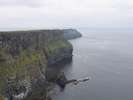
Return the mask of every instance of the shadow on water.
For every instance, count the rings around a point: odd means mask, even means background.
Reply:
[[[70,66],[70,68],[73,62],[73,58],[68,58],[70,59],[64,59],[54,64],[48,66],[47,70],[52,69],[56,71],[57,69],[59,71],[63,69],[67,66],[67,67]]]
[[[46,77],[48,81],[52,81],[56,79],[60,73],[64,72],[63,69],[69,66],[70,68],[73,62],[73,59],[71,58],[68,59],[62,59],[64,60],[57,62],[59,63],[53,64],[48,66],[46,70]]]
[[[64,91],[64,90],[66,86],[67,79],[65,74],[63,70],[65,67],[71,66],[73,59],[72,61],[72,56],[71,58],[65,59],[64,59],[61,61],[55,64],[53,64],[47,67],[46,72],[46,77],[47,81],[54,83],[60,87],[60,91]]]

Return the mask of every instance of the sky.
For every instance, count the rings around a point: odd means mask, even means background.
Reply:
[[[0,0],[0,30],[12,29],[16,29],[41,28],[70,28],[91,27],[105,27],[110,28],[108,27],[119,28],[132,28],[133,24],[133,0]]]

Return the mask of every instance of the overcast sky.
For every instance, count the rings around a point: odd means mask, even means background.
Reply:
[[[132,27],[133,23],[133,0],[0,0],[0,29],[15,28],[64,28],[75,27],[73,28],[80,27]]]

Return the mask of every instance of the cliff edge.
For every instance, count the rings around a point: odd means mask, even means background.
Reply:
[[[80,32],[79,32],[75,29],[64,29],[63,31],[62,29],[64,36],[64,38],[68,40],[78,38],[82,36]]]
[[[45,77],[45,72],[48,65],[52,65],[56,63],[65,59],[71,59],[72,57],[72,53],[73,49],[71,44],[65,39],[63,35],[64,31],[62,30],[37,30],[35,31],[24,31],[0,32],[0,100],[46,100],[47,96],[47,86],[48,84]]]

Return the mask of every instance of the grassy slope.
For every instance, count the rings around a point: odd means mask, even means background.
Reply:
[[[3,89],[5,84],[5,80],[10,77],[18,77],[24,79],[22,78],[26,78],[30,77],[29,75],[30,70],[28,70],[28,69],[27,65],[28,66],[36,70],[37,71],[39,71],[39,68],[38,67],[42,57],[41,58],[41,53],[39,52],[33,52],[26,50],[21,51],[20,55],[19,55],[15,58],[11,57],[11,55],[4,53],[6,52],[1,49],[0,52],[0,59],[3,59],[3,62],[0,62],[0,79],[1,77],[0,86],[0,91],[2,92]]]
[[[40,69],[39,70],[40,62],[46,62],[48,61],[44,61],[43,57],[44,58],[46,57],[44,57],[45,55],[41,52],[44,50],[34,51],[27,50],[25,49],[26,50],[21,50],[20,54],[16,57],[15,58],[13,57],[9,54],[4,51],[7,51],[3,48],[0,48],[0,78],[2,79],[6,79],[8,77],[16,77],[16,76],[20,78],[20,77],[25,78],[26,78],[30,77],[30,79],[33,75],[38,74]],[[66,48],[70,48],[73,46],[65,40],[61,39],[63,40],[59,39],[61,40],[53,40],[48,42],[47,44],[48,45],[44,47],[45,49],[45,53],[50,56],[52,56],[57,52],[58,52],[59,49]],[[0,82],[0,91],[1,93],[5,84],[5,82],[6,81],[2,80]],[[0,100],[2,100],[2,96],[0,96]],[[45,66],[47,66],[46,64]]]
[[[58,50],[63,49],[72,48],[72,45],[68,42],[65,40],[54,40],[56,41],[52,41],[48,42],[47,47],[45,47],[45,51],[46,51],[48,56],[52,56],[58,52]]]

